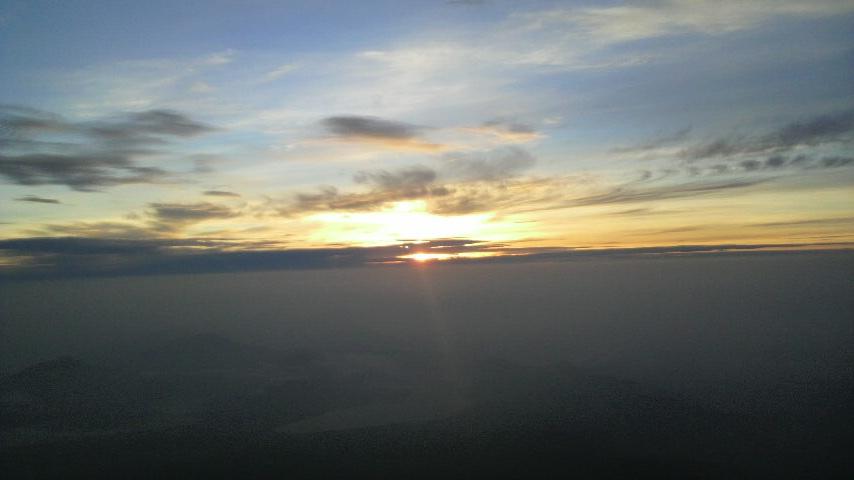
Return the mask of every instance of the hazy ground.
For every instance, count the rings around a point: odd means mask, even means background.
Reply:
[[[336,473],[334,464],[375,475],[512,475],[541,467],[592,478],[616,477],[643,472],[680,477],[787,476],[798,478],[851,474],[844,452],[850,451],[854,367],[854,254],[755,254],[674,258],[592,259],[561,263],[448,265],[45,281],[2,284],[0,349],[3,462],[11,473],[39,475],[86,470],[135,472],[196,471],[203,465],[212,473],[245,472],[325,476]],[[108,449],[110,459],[85,454]],[[216,468],[225,451],[230,461]]]

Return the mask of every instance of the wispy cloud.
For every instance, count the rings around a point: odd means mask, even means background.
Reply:
[[[561,27],[574,34],[583,34],[594,44],[605,45],[686,33],[721,34],[752,28],[779,17],[821,17],[850,12],[854,9],[850,2],[842,0],[820,0],[806,3],[794,0],[764,0],[745,2],[734,0],[664,0],[652,2],[619,4],[599,7],[561,8],[518,15],[525,29],[534,30]]]
[[[272,82],[281,78],[285,76],[298,69],[298,66],[294,64],[284,64],[273,69],[266,73],[261,79],[262,82]]]
[[[31,195],[27,195],[27,196],[15,198],[15,201],[24,202],[36,203],[47,204],[59,204],[61,203],[58,199],[42,197]]]
[[[182,228],[197,223],[213,219],[225,219],[237,216],[238,212],[230,207],[206,202],[197,203],[151,203],[147,212],[150,217],[152,226],[157,230],[170,231]]]
[[[373,117],[359,116],[334,116],[323,119],[321,123],[334,138],[339,140],[368,143],[391,149],[431,152],[443,151],[446,146],[426,141],[420,137],[426,128],[406,123]]]
[[[203,192],[203,195],[209,196],[220,197],[240,197],[241,195],[237,193],[229,191],[219,190],[208,190]]]
[[[531,126],[524,123],[494,119],[484,122],[480,125],[472,127],[467,127],[463,130],[467,131],[491,136],[505,143],[524,143],[539,139],[543,136]]]
[[[298,193],[278,211],[286,215],[328,210],[359,211],[375,210],[400,201],[420,199],[427,201],[427,211],[438,214],[463,214],[501,209],[511,202],[524,204],[543,201],[539,194],[531,191],[528,199],[523,198],[525,190],[539,190],[546,184],[552,185],[558,182],[536,180],[532,181],[514,179],[517,175],[534,164],[536,159],[527,152],[517,147],[506,147],[489,151],[467,154],[455,154],[444,157],[439,170],[419,165],[392,170],[379,169],[357,172],[353,178],[355,184],[368,187],[368,191],[356,192],[343,192],[332,186],[321,187],[316,193]]]
[[[685,159],[694,160],[717,158],[729,158],[741,155],[766,154],[779,154],[803,146],[813,147],[830,143],[848,143],[854,141],[854,109],[840,112],[822,115],[800,121],[792,122],[764,135],[757,135],[724,137],[683,150],[681,154]]]
[[[478,152],[448,154],[443,158],[444,168],[449,176],[471,181],[494,181],[512,177],[530,168],[536,164],[536,158],[527,151],[517,147],[506,147],[488,151]]]
[[[95,121],[72,121],[55,114],[22,107],[2,106],[0,110],[0,144],[6,147],[0,157],[0,174],[13,183],[23,185],[64,185],[79,191],[94,191],[101,188],[124,184],[165,182],[174,175],[158,167],[140,165],[136,159],[161,153],[159,149],[174,139],[192,137],[213,131],[212,127],[195,121],[184,115],[173,111],[157,110],[129,113]]]

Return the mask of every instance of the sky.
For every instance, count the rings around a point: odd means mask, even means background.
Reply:
[[[829,0],[576,2],[475,0],[394,2],[150,1],[0,1],[0,274],[186,271],[275,268],[534,255],[541,256],[603,252],[671,253],[776,249],[848,249],[854,242],[854,2]]]

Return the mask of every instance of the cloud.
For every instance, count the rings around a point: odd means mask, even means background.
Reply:
[[[299,66],[292,64],[284,64],[270,71],[263,76],[261,80],[262,83],[271,82],[277,80],[282,77],[296,70]]]
[[[436,180],[437,175],[435,171],[429,168],[421,166],[414,166],[391,172],[386,170],[366,171],[358,172],[354,177],[354,181],[359,184],[364,184],[372,186],[376,189],[386,191],[420,191]]]
[[[213,127],[193,120],[178,112],[160,109],[126,113],[102,120],[73,122],[56,114],[26,107],[11,105],[0,105],[0,132],[1,136],[27,137],[44,133],[58,133],[75,134],[87,137],[91,140],[99,141],[120,142],[126,144],[151,143],[157,144],[164,141],[156,137],[190,137],[214,131]]]
[[[15,198],[15,201],[24,202],[38,203],[47,204],[58,204],[62,203],[59,200],[51,198],[40,197],[32,195],[28,195],[23,197]]]
[[[0,270],[0,280],[86,276],[186,274],[292,269],[345,268],[404,262],[407,254],[420,253],[457,254],[484,253],[493,255],[479,258],[455,257],[450,261],[466,263],[474,262],[497,263],[539,261],[568,261],[588,257],[706,254],[730,254],[771,249],[783,249],[807,251],[816,246],[850,248],[851,244],[749,244],[683,245],[633,248],[589,249],[557,248],[517,248],[470,239],[441,239],[428,242],[411,242],[373,247],[254,250],[231,250],[232,245],[197,239],[110,239],[67,237],[36,237],[0,240],[0,253],[19,262]]]
[[[203,192],[203,195],[209,196],[222,197],[240,197],[240,194],[228,191],[218,190],[208,190]]]
[[[764,154],[777,154],[784,153],[797,147],[814,147],[826,144],[851,142],[854,138],[854,110],[845,111],[821,115],[806,120],[790,123],[763,135],[725,137],[682,150],[681,157],[691,160],[700,160],[712,158],[726,158],[741,155]]]
[[[0,174],[15,184],[24,185],[64,185],[75,190],[88,192],[95,191],[102,187],[136,183],[157,183],[165,181],[169,178],[169,173],[159,168],[138,166],[133,163],[129,156],[116,153],[99,152],[91,154],[34,154],[10,156],[0,154]]]
[[[32,108],[16,105],[0,104],[0,138],[16,138],[30,135],[34,133],[45,132],[63,132],[71,127],[58,115]]]
[[[561,8],[518,15],[527,29],[537,29],[561,27],[577,34],[584,34],[592,43],[604,46],[653,38],[694,33],[712,35],[728,33],[753,28],[776,18],[787,17],[815,18],[851,12],[854,8],[850,2],[835,0],[818,0],[811,2],[803,2],[795,0],[757,0],[749,2],[734,0],[665,0],[652,2],[620,4],[598,7],[576,8]]]
[[[341,193],[334,186],[321,187],[318,193],[300,193],[295,196],[294,201],[289,202],[278,210],[280,214],[287,216],[304,213],[322,211],[369,211],[376,210],[395,202],[419,199],[427,199],[448,195],[449,191],[444,187],[426,187],[414,190],[377,190],[360,193]]]
[[[444,150],[446,147],[442,145],[428,142],[419,137],[425,128],[411,124],[366,116],[334,116],[323,119],[321,123],[333,137],[339,140],[362,142],[374,144],[391,149],[408,150],[432,152]]]
[[[104,221],[100,222],[75,222],[60,224],[51,224],[43,226],[31,233],[37,236],[46,234],[53,236],[94,238],[127,239],[135,240],[152,238],[157,236],[159,232],[155,232],[148,226],[135,223],[125,222]]]
[[[777,144],[789,147],[793,146],[804,145],[814,146],[822,143],[839,141],[850,140],[854,131],[854,109],[830,114],[821,115],[808,120],[791,123],[771,134],[766,140],[769,144],[776,140]]]
[[[840,217],[836,218],[801,219],[796,220],[758,223],[752,224],[752,226],[765,227],[789,227],[798,226],[849,225],[854,226],[854,217]]]
[[[146,210],[139,214],[126,215],[131,221],[76,222],[57,224],[50,224],[31,230],[32,234],[38,236],[50,235],[89,238],[136,239],[164,239],[175,238],[186,228],[207,221],[233,218],[242,214],[239,210],[223,205],[205,202],[195,203],[149,203]]]
[[[505,147],[485,152],[448,154],[444,159],[446,171],[452,176],[471,181],[495,181],[511,177],[531,167],[536,163],[536,159],[528,152],[518,147]]]
[[[407,123],[385,120],[374,117],[346,116],[328,117],[322,121],[323,125],[333,134],[343,137],[371,137],[387,139],[409,139],[417,136],[421,128]]]
[[[204,202],[197,203],[150,203],[147,213],[150,217],[152,226],[157,230],[170,231],[207,220],[231,218],[236,216],[240,213],[227,206]]]
[[[553,200],[566,193],[563,189],[566,185],[565,179],[516,179],[516,174],[534,163],[534,158],[524,151],[515,147],[507,147],[498,150],[476,154],[446,157],[441,171],[418,165],[392,171],[386,170],[362,171],[354,175],[354,184],[370,187],[366,192],[342,192],[334,186],[324,186],[314,193],[299,193],[277,211],[287,216],[303,213],[321,211],[370,211],[385,207],[395,202],[410,200],[425,200],[428,213],[454,215],[497,210],[505,208],[520,208]],[[440,182],[440,174],[449,177],[447,182]]]
[[[213,131],[215,129],[207,125],[193,120],[177,112],[166,110],[150,110],[142,112],[125,114],[115,119],[88,124],[79,124],[75,127],[82,129],[84,133],[110,141],[126,144],[149,143],[161,143],[157,136],[181,137],[190,137]]]
[[[74,237],[34,237],[29,238],[0,240],[0,250],[8,250],[28,254],[96,255],[117,254],[131,254],[150,253],[164,246],[176,246],[176,241],[111,239]],[[178,245],[185,245],[192,242],[181,241]]]
[[[173,179],[174,175],[158,167],[144,166],[137,163],[137,158],[165,153],[160,149],[172,139],[192,137],[214,131],[213,127],[197,122],[182,114],[166,110],[155,110],[127,113],[96,121],[70,121],[58,115],[29,108],[5,105],[0,107],[0,145],[7,147],[0,157],[0,175],[13,183],[23,185],[64,185],[77,191],[95,191],[105,187],[136,183],[160,183]]]
[[[466,127],[465,130],[476,133],[489,135],[507,143],[524,143],[539,139],[543,136],[532,127],[526,124],[517,122],[496,119],[485,122],[478,126],[474,127]]]
[[[392,171],[386,170],[360,171],[353,176],[354,183],[369,187],[369,191],[363,192],[342,193],[334,186],[323,186],[315,193],[298,193],[282,207],[277,208],[279,213],[286,216],[303,213],[319,211],[368,211],[377,209],[393,202],[445,195],[449,193],[444,187],[433,185],[437,177],[437,172],[427,167],[417,165]]]
[[[667,199],[691,197],[716,193],[722,191],[745,188],[764,183],[764,179],[741,179],[736,180],[717,182],[701,182],[667,185],[639,188],[628,185],[615,188],[609,192],[580,197],[568,201],[565,206],[584,206],[637,203]]]
[[[633,153],[657,150],[663,147],[678,143],[688,138],[693,127],[689,126],[672,133],[658,136],[640,144],[626,147],[620,147],[612,149],[613,152],[620,153]]]

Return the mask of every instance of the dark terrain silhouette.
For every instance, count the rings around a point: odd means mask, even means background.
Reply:
[[[216,335],[205,334],[179,338],[127,355],[126,360],[105,367],[67,356],[34,365],[0,380],[3,446],[0,457],[7,478],[45,478],[74,475],[138,477],[167,476],[229,477],[242,476],[287,476],[325,478],[361,474],[384,477],[433,478],[520,478],[531,477],[624,478],[648,475],[664,478],[828,478],[849,473],[845,447],[852,444],[840,417],[822,424],[814,418],[774,418],[728,412],[631,381],[595,374],[568,365],[526,366],[499,359],[465,359],[452,379],[432,358],[409,352],[286,352],[241,344]],[[421,412],[407,419],[406,408]]]

